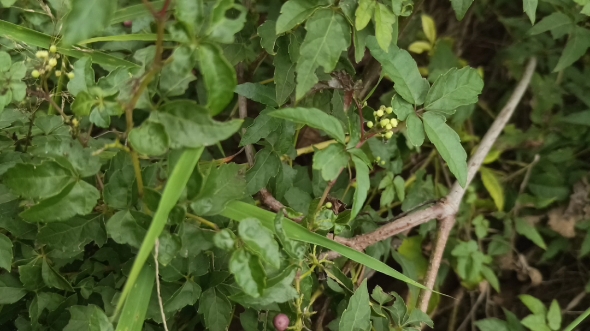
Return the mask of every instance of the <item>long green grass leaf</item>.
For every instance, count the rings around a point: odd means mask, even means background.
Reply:
[[[116,308],[112,318],[116,318],[130,292],[133,288],[142,269],[155,245],[155,241],[161,234],[166,224],[170,212],[179,199],[205,147],[185,150],[176,164],[166,185],[150,226],[144,238],[120,297]]]
[[[318,245],[338,253],[354,261],[362,264],[370,268],[419,288],[428,290],[426,287],[388,266],[384,263],[372,257],[310,231],[295,222],[286,219],[283,223],[284,228],[289,238],[312,244]],[[272,230],[273,228],[274,213],[267,211],[253,205],[238,201],[234,201],[229,203],[221,215],[239,221],[249,217],[253,217],[259,219],[264,226]]]
[[[100,37],[96,37],[84,40],[77,44],[84,45],[99,42],[113,42],[136,41],[157,41],[157,34],[125,34],[123,35],[117,35]],[[170,36],[164,36],[164,41],[170,41],[172,40]]]
[[[144,16],[151,15],[147,7],[143,4],[137,4],[139,5],[134,5],[124,8],[119,9],[114,13],[110,23],[113,24],[119,23],[137,18]],[[151,2],[152,7],[156,10],[160,10],[165,2],[166,1],[155,1]]]
[[[145,318],[149,304],[155,279],[155,271],[153,267],[149,265],[145,265],[138,277],[136,282],[129,295],[129,300],[126,301],[122,311],[121,316],[117,325],[116,331],[141,331],[143,328]]]
[[[27,45],[39,47],[47,49],[56,41],[49,35],[1,20],[0,21],[0,36],[8,38],[18,42],[27,44]],[[90,49],[81,47],[60,47],[58,43],[58,52],[64,55],[77,58],[80,58],[84,56],[90,56],[93,62],[101,65],[117,67],[137,67],[138,65],[132,62],[128,61],[109,55],[105,53]]]

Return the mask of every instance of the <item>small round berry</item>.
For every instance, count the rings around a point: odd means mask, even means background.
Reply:
[[[358,185],[356,181],[351,184],[351,185],[353,188],[357,188],[357,184]]]
[[[68,72],[70,73],[67,73],[67,76],[70,80],[74,78],[75,76],[76,75],[72,72]]]
[[[53,67],[48,64],[48,65],[45,66],[45,70],[47,71],[51,71]]]
[[[374,117],[377,117],[377,111],[374,111],[373,113]]]
[[[376,111],[376,116],[378,117],[382,117],[384,115],[384,111],[380,109]]]
[[[387,114],[391,114],[393,112],[393,108],[391,107],[386,107],[386,110],[385,110]]]
[[[57,47],[55,45],[51,45],[49,49],[50,52],[52,53],[56,53],[57,51]]]
[[[49,59],[48,63],[51,67],[55,67],[57,64],[57,60],[56,58],[53,58]]]
[[[38,51],[36,54],[37,57],[40,58],[47,58],[49,55],[48,51],[42,50],[44,51]]]
[[[389,119],[383,119],[380,121],[380,125],[383,127],[384,127],[389,124]]]
[[[398,125],[398,120],[396,119],[392,119],[391,118],[390,123],[393,127],[397,127]]]
[[[393,135],[393,132],[390,131],[385,133],[385,138],[387,139],[391,139]]]
[[[385,161],[381,161],[380,164],[380,165],[384,165],[387,163]]]
[[[132,27],[133,23],[131,20],[127,20],[129,21],[126,21],[122,24],[126,27]]]
[[[368,103],[367,105],[367,101],[364,101],[362,105],[363,107],[367,107]]]
[[[388,123],[385,127],[387,130],[390,130],[394,127],[392,125]]]
[[[288,328],[290,321],[287,315],[286,315],[282,313],[275,316],[273,323],[277,331],[284,331]]]
[[[40,72],[38,70],[34,70],[31,72],[31,76],[34,78],[36,78],[40,77]]]
[[[75,119],[72,119],[72,125],[75,127],[79,125],[79,120],[77,118],[73,118]]]
[[[367,123],[367,127],[370,128],[371,128],[375,125],[374,124],[372,121],[368,121]]]
[[[374,159],[378,162],[381,161],[381,157],[379,156],[378,156]]]
[[[57,70],[55,72],[55,76],[58,77],[62,76],[61,75],[61,71]]]
[[[327,202],[326,204],[325,202],[325,206],[327,209],[331,209],[333,206],[333,204],[331,202]]]

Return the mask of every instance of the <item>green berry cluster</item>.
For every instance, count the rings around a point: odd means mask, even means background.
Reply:
[[[55,45],[51,45],[49,50],[41,50],[36,52],[35,57],[41,61],[39,64],[39,68],[31,71],[31,76],[34,78],[38,78],[43,75],[50,73],[54,70],[58,63],[60,56],[57,52],[57,48]],[[69,79],[73,79],[74,75],[73,71],[66,74]],[[60,77],[62,73],[60,70],[55,70],[55,76]]]
[[[377,123],[378,128],[377,128],[383,138],[388,140],[392,138],[393,134],[393,128],[397,127],[398,123],[397,119],[393,118],[387,118],[386,116],[393,113],[392,107],[386,107],[382,104],[379,109],[373,112],[375,118],[375,122]],[[369,129],[375,128],[375,123],[372,121],[368,121],[366,124]]]

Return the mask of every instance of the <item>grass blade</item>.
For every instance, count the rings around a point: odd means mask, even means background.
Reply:
[[[129,295],[129,300],[126,301],[122,311],[121,316],[117,325],[116,331],[141,331],[143,328],[145,318],[149,304],[155,279],[155,271],[153,267],[149,265],[145,265],[138,277],[136,282]]]
[[[384,263],[372,257],[312,232],[291,220],[285,219],[283,223],[286,234],[292,239],[321,246],[334,251],[354,261],[362,264],[370,268],[422,289],[428,290],[426,287],[390,267]],[[221,215],[239,221],[249,217],[253,217],[259,219],[263,225],[272,230],[275,214],[255,206],[239,201],[234,201],[229,203]]]
[[[140,273],[155,245],[155,241],[161,234],[166,224],[170,212],[179,199],[205,147],[185,150],[176,164],[167,182],[161,197],[160,202],[147,232],[144,238],[117,304],[112,320],[116,318],[130,292],[133,288]]]
[[[84,45],[99,42],[113,42],[136,41],[157,41],[157,34],[125,34],[123,35],[117,35],[100,37],[96,37],[84,40],[77,44]],[[170,36],[164,35],[164,41],[170,41],[172,40]]]
[[[587,318],[590,316],[590,308],[589,308],[586,310],[577,318],[569,325],[563,330],[565,331],[572,331]]]
[[[26,44],[47,49],[54,43],[54,39],[49,35],[1,20],[0,21],[0,36],[2,36]],[[109,55],[105,53],[90,49],[81,47],[60,47],[58,43],[58,52],[64,55],[77,58],[80,58],[84,56],[90,56],[93,62],[101,65],[117,67],[137,67],[138,65],[132,62],[128,61]]]
[[[118,10],[114,13],[110,23],[112,24],[121,23],[125,21],[132,20],[136,18],[148,15],[152,15],[144,4],[137,4],[139,5],[134,5],[124,8]],[[165,2],[166,1],[152,1],[151,4],[155,10],[160,10]]]

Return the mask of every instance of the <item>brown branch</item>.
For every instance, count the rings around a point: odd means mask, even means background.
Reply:
[[[436,244],[425,280],[428,288],[432,288],[437,275],[440,262],[450,232],[454,224],[456,214],[466,189],[472,181],[478,170],[522,98],[530,82],[536,66],[536,59],[532,58],[529,62],[520,81],[509,100],[500,113],[488,131],[482,139],[479,147],[468,162],[468,171],[465,189],[456,181],[447,197],[430,207],[407,215],[384,225],[372,232],[348,239],[335,237],[334,240],[358,250],[363,250],[376,243],[434,219],[442,220]],[[419,304],[420,308],[427,307],[430,294],[424,294]],[[330,251],[330,257],[337,256]]]

